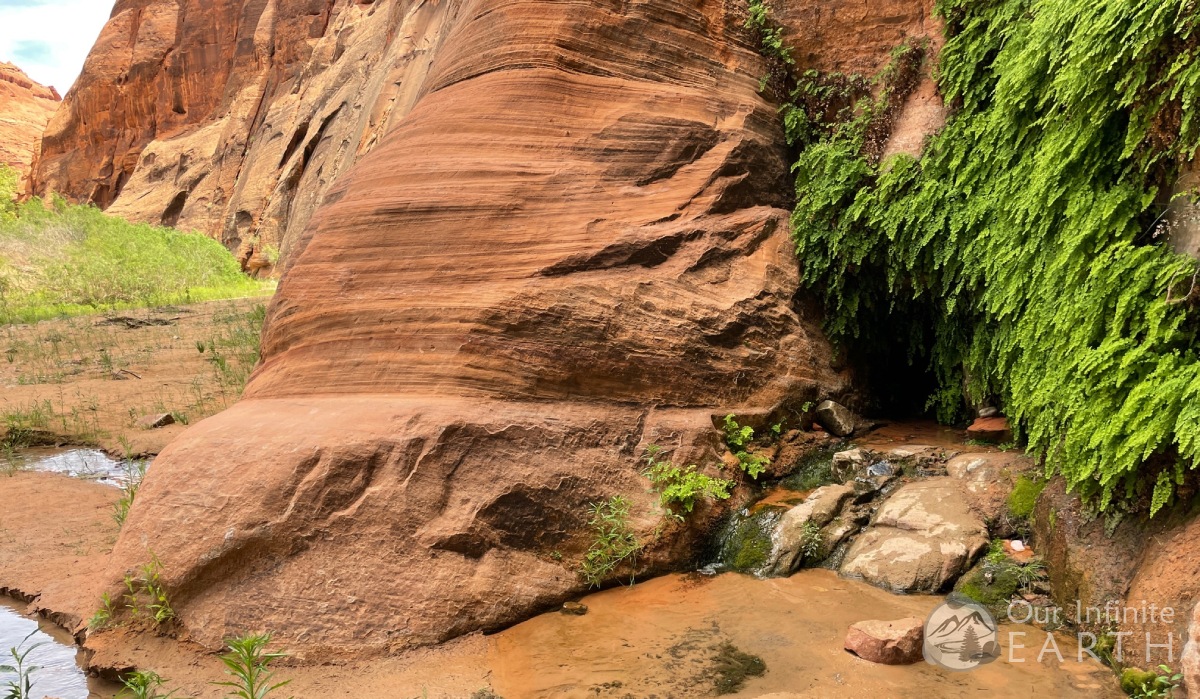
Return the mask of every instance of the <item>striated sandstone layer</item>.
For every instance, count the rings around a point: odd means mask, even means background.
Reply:
[[[720,437],[713,420],[727,413],[788,418],[796,406],[847,390],[815,317],[797,295],[799,271],[789,242],[787,161],[777,115],[756,91],[764,66],[731,3],[682,1],[565,3],[542,0],[462,0],[360,6],[352,11],[425,17],[404,37],[428,49],[401,67],[403,93],[386,134],[336,181],[304,230],[284,243],[290,252],[264,334],[263,359],[239,405],[190,428],[161,454],[148,475],[115,550],[109,584],[152,555],[160,558],[184,635],[212,648],[229,634],[268,628],[290,649],[359,654],[434,643],[468,632],[507,625],[582,591],[578,566],[589,545],[588,504],[622,493],[631,500],[632,524],[648,547],[637,568],[657,572],[693,559],[700,530],[721,512],[702,505],[685,526],[663,518],[641,472],[644,447],[661,444],[679,464],[697,463],[714,474]],[[296,139],[309,160],[330,140]]]
[[[0,60],[0,164],[13,168],[24,177],[28,172],[42,137],[43,130],[59,105],[60,97],[53,87],[45,87],[32,80],[19,67]]]
[[[426,94],[441,87],[431,74],[447,47],[462,48],[463,2],[447,0],[119,0],[79,79],[47,130],[33,184],[37,194],[52,190],[75,200],[88,200],[127,218],[205,231],[237,251],[246,269],[263,275],[291,256],[296,241],[332,184],[399,124]],[[891,49],[912,35],[938,35],[929,13],[932,0],[892,0],[878,3],[775,1],[803,66],[874,74],[886,63]],[[624,50],[634,56],[654,50],[639,36],[618,47],[610,36],[595,32],[587,40],[592,51]],[[598,2],[613,11],[675,12],[669,4]],[[683,60],[721,61],[699,45]],[[521,37],[509,47],[514,61],[525,51]],[[741,13],[742,2],[724,1],[725,11]],[[548,25],[561,24],[561,18],[549,14],[539,21]],[[457,80],[443,68],[441,80]],[[494,42],[483,35],[481,50]]]

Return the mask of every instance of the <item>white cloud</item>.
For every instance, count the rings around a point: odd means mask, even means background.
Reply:
[[[77,77],[90,50],[112,11],[113,0],[0,0],[0,59],[16,64],[37,82],[57,88],[60,93],[65,94]]]

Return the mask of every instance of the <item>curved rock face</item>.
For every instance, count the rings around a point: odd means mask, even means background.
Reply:
[[[16,170],[23,176],[27,174],[47,123],[59,105],[60,97],[55,90],[36,83],[15,65],[0,60],[0,163]]]
[[[730,3],[685,1],[560,3],[544,0],[463,0],[374,6],[375,11],[424,18],[405,41],[437,35],[419,73],[407,73],[389,132],[334,185],[302,235],[297,235],[264,334],[264,358],[239,405],[186,431],[154,463],[117,545],[112,580],[153,555],[160,559],[185,633],[208,646],[233,633],[270,628],[290,649],[363,653],[438,642],[466,632],[510,624],[582,590],[577,565],[589,545],[588,504],[622,493],[631,500],[632,524],[648,547],[638,567],[662,570],[694,556],[695,534],[716,511],[702,505],[687,528],[664,520],[641,472],[640,454],[652,442],[671,450],[674,462],[714,469],[720,437],[713,418],[728,413],[787,416],[792,406],[846,390],[816,321],[797,298],[798,272],[787,232],[787,163],[775,109],[756,93],[762,64]]]
[[[52,190],[75,200],[88,200],[127,218],[205,231],[237,251],[247,269],[266,274],[280,257],[288,260],[298,237],[335,180],[401,122],[425,94],[440,87],[430,73],[448,41],[455,48],[474,38],[458,34],[465,3],[445,0],[120,0],[61,112],[49,125],[33,184],[36,194]],[[776,2],[805,66],[872,74],[883,66],[891,49],[912,34],[937,35],[927,12],[932,0],[891,0],[866,7],[844,0],[832,2]],[[611,50],[613,37],[596,35],[587,39],[595,50]],[[634,57],[653,48],[638,42],[619,48]],[[468,47],[459,72],[470,73]],[[721,56],[701,56],[703,62],[721,60]],[[443,71],[442,80],[458,79]],[[726,2],[731,11],[742,3]],[[485,35],[481,49],[492,43]]]

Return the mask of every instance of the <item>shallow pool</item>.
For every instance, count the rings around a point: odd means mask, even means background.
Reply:
[[[77,651],[68,634],[43,622],[40,631],[38,622],[19,613],[22,605],[0,597],[0,665],[15,665],[11,649],[17,648],[19,653],[31,648],[24,665],[35,668],[29,673],[32,680],[32,698],[53,697],[57,699],[87,699],[101,695],[91,693],[86,675],[77,663]],[[9,684],[17,676],[12,673],[0,672],[0,693],[8,692]]]

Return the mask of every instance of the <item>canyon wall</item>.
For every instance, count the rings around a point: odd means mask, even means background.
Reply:
[[[31,79],[18,67],[0,60],[0,164],[13,168],[24,177],[28,172],[35,154],[38,150],[44,128],[59,105],[60,97],[54,89],[42,86]]]
[[[622,494],[631,501],[632,523],[647,548],[637,567],[651,573],[695,560],[699,538],[721,508],[703,504],[685,524],[664,517],[641,472],[644,447],[657,443],[678,463],[719,475],[719,417],[731,412],[757,420],[794,420],[803,404],[849,390],[808,302],[797,294],[799,272],[788,235],[789,164],[776,111],[757,91],[764,70],[739,2],[673,0],[567,3],[542,0],[476,0],[306,4],[258,0],[195,24],[239,28],[222,41],[180,55],[177,48],[194,15],[147,11],[153,3],[120,3],[82,82],[46,138],[40,183],[76,183],[75,195],[111,198],[111,210],[161,216],[177,210],[181,226],[213,221],[244,243],[270,226],[285,253],[282,282],[268,313],[261,364],[238,405],[189,429],[155,460],[117,544],[109,583],[115,592],[124,572],[154,556],[161,560],[184,636],[213,648],[230,634],[267,629],[294,651],[366,654],[425,644],[511,624],[583,590],[578,565],[590,544],[588,504]],[[142,66],[147,103],[92,103],[123,143],[116,149],[88,143],[99,169],[71,153],[81,104],[105,94],[95,88],[106,46],[130,35],[159,37]],[[828,60],[850,55],[865,66],[883,66],[892,46],[873,42],[859,52],[839,43]],[[223,80],[226,96],[203,103],[225,116],[189,127],[201,107],[187,95]],[[913,2],[906,21],[888,19],[899,37],[927,32],[925,4]],[[164,117],[150,129],[133,128],[149,112]],[[218,69],[227,54],[240,69]]]
[[[286,260],[323,197],[339,176],[376,146],[433,86],[428,72],[458,20],[458,4],[444,0],[213,0],[119,0],[81,75],[47,130],[33,183],[35,193],[57,192],[75,201],[90,201],[126,218],[204,231],[237,252],[246,270],[269,273],[281,257]],[[818,2],[776,2],[802,66],[873,74],[885,63],[891,49],[912,34],[930,35],[929,1],[889,0],[867,8],[849,0]],[[743,3],[728,1],[729,9],[740,12]]]

